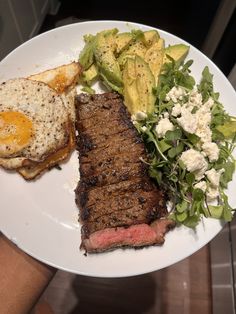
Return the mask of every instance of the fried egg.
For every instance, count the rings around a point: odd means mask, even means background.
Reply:
[[[53,154],[59,150],[67,146],[70,140],[70,120],[68,112],[60,95],[54,90],[44,83],[22,78],[6,81],[0,85],[0,165],[8,169],[16,169],[25,166],[32,165],[36,163],[45,161],[47,157]]]
[[[77,62],[72,62],[72,63],[64,65],[59,66],[55,68],[47,70],[43,72],[29,76],[28,78],[32,80],[40,81],[45,83],[56,91],[59,94],[63,94],[61,93],[67,92],[68,88],[70,88],[76,84],[79,76],[82,70],[81,65]]]
[[[33,125],[31,120],[27,116],[20,112],[14,111],[10,111],[6,112],[0,112],[0,157],[7,157],[13,154],[17,153],[27,146],[30,142],[33,135]]]

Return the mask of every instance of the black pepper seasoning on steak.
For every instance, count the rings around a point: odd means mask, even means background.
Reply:
[[[78,132],[77,147],[79,154],[81,179],[76,189],[76,202],[80,211],[80,220],[82,224],[82,239],[83,241],[89,238],[91,234],[111,228],[127,227],[140,224],[149,224],[155,220],[165,216],[167,213],[163,194],[152,181],[148,174],[147,166],[141,161],[141,158],[146,159],[147,156],[144,145],[137,131],[131,121],[130,116],[120,97],[114,93],[104,93],[106,94],[93,95],[81,94],[77,97],[76,104],[76,128]]]

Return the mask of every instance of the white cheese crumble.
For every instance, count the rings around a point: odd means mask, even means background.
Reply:
[[[174,117],[176,117],[180,115],[181,113],[181,107],[180,103],[176,103],[172,109],[171,115]]]
[[[208,97],[210,98],[202,105],[205,107],[211,109],[212,108],[214,104],[214,99],[213,101],[212,97]]]
[[[219,153],[220,151],[216,143],[212,142],[207,142],[202,145],[202,149],[203,151],[209,159],[210,162],[217,161],[219,157]]]
[[[206,175],[208,179],[210,182],[210,184],[207,190],[207,193],[206,193],[208,201],[212,201],[216,199],[219,195],[219,191],[220,179],[221,174],[224,172],[224,169],[217,171],[213,168],[210,170],[206,171]]]
[[[207,186],[206,182],[203,180],[201,181],[200,181],[194,185],[194,188],[197,189],[197,188],[203,190],[201,191],[206,192]]]
[[[208,101],[202,104],[202,95],[195,90],[190,93],[188,102],[182,105],[177,102],[172,109],[172,116],[175,117],[181,116],[177,118],[177,122],[183,129],[183,130],[191,134],[195,134],[194,133],[200,137],[202,143],[211,142],[212,133],[210,128],[211,116],[211,112],[210,110],[214,102],[212,98],[209,98]],[[191,113],[194,108],[195,107],[199,108],[195,113]]]
[[[196,130],[196,134],[200,139],[202,143],[209,142],[211,142],[212,136],[212,132],[210,128],[208,127],[210,126],[204,126],[198,125]]]
[[[163,115],[164,118],[169,118],[169,113],[167,112],[166,111]]]
[[[199,94],[196,87],[190,92],[189,97],[189,99],[188,104],[193,106],[194,108],[194,106],[199,107],[202,105],[202,96],[200,92]]]
[[[197,126],[196,135],[200,137],[202,143],[209,142],[211,142],[212,136],[212,132],[210,128],[211,118],[211,113],[210,108],[209,106],[204,104],[201,108],[198,109],[196,113],[197,119]]]
[[[188,171],[194,173],[196,181],[197,180],[198,181],[202,179],[204,175],[206,170],[207,170],[208,164],[204,157],[200,152],[193,149],[189,149],[181,154],[180,160],[183,162],[186,167]]]
[[[131,120],[134,121],[141,121],[146,119],[147,118],[147,114],[146,113],[142,111],[138,111],[137,113],[132,115]]]
[[[174,87],[168,92],[166,96],[166,100],[168,101],[172,100],[174,103],[178,103],[177,102],[179,98],[181,100],[186,94],[185,89],[179,86],[178,87]]]
[[[212,139],[212,132],[210,128],[211,118],[211,109],[214,104],[214,99],[210,98],[202,105],[202,97],[200,93],[199,94],[196,88],[191,92],[189,94],[189,101],[181,106],[181,104],[177,102],[172,109],[171,113],[173,117],[181,116],[177,118],[177,122],[183,130],[191,134],[195,134],[200,137],[201,143],[210,143]],[[167,95],[172,99],[172,95],[173,93],[175,98],[176,87],[172,89]],[[214,156],[209,153],[211,155],[212,161],[216,159],[216,148]],[[192,110],[197,107],[197,111],[194,113],[192,113]],[[186,92],[184,91],[184,92],[186,96]]]
[[[168,118],[165,118],[161,119],[158,123],[155,128],[155,131],[158,137],[159,138],[160,138],[164,137],[167,131],[172,131],[174,130],[174,126]]]
[[[202,125],[209,125],[211,122],[211,112],[209,108],[210,107],[205,107],[204,104],[201,108],[200,107],[196,113],[197,117],[198,115],[199,123]]]
[[[219,192],[220,178],[221,175],[224,171],[224,169],[219,169],[221,170],[217,171],[213,168],[210,170],[206,171],[206,173],[205,173],[207,177],[210,182],[210,184],[207,190],[207,193],[206,193],[208,201],[213,201],[219,196]]]
[[[208,202],[209,201],[214,201],[219,195],[219,191],[218,187],[215,187],[209,186],[206,194]]]
[[[183,107],[182,109],[181,107],[181,117],[179,118],[177,118],[177,122],[183,129],[185,131],[191,134],[195,133],[197,128],[197,120],[196,115],[191,113],[187,108]]]
[[[219,186],[220,178],[221,175],[224,171],[224,169],[222,169],[218,171],[217,171],[213,168],[210,170],[206,171],[206,173],[205,173],[207,177],[210,182],[210,183],[213,187],[217,187]]]

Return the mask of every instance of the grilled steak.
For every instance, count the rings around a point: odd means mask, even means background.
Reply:
[[[140,160],[147,157],[144,145],[131,121],[128,113],[120,97],[114,93],[104,93],[106,94],[92,95],[81,94],[77,97],[76,106],[76,127],[79,134],[77,144],[77,148],[79,152],[81,179],[76,189],[76,202],[80,210],[80,220],[82,224],[82,247],[89,252],[107,250],[119,246],[141,246],[155,244],[160,244],[164,242],[164,235],[169,228],[173,226],[173,222],[165,218],[167,213],[165,205],[164,195],[156,186],[148,175],[148,166]]]

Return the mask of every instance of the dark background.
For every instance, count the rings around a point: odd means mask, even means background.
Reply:
[[[177,1],[165,0],[152,2],[150,1],[128,1],[122,0],[116,1],[108,0],[100,1],[87,0],[80,1],[62,0],[60,8],[56,15],[48,15],[41,29],[41,33],[58,25],[58,21],[64,20],[71,16],[74,22],[81,20],[121,20],[142,23],[165,30],[184,39],[196,47],[202,49],[203,45],[211,24],[221,1],[219,0],[188,0]],[[233,16],[215,53],[213,60],[223,71],[227,76],[235,63],[236,29],[236,11]],[[68,23],[72,23],[70,18]]]

